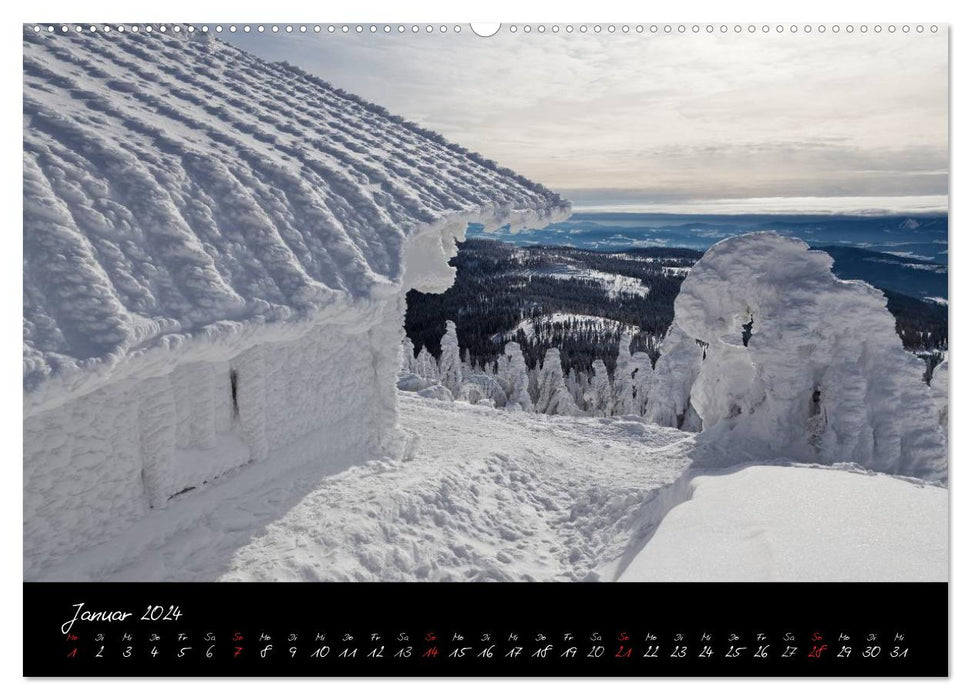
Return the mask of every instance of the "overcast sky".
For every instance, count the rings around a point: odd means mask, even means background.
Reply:
[[[501,33],[482,39],[467,30],[460,33],[378,34],[235,34],[229,41],[268,59],[288,61],[442,134],[570,197],[580,206],[650,207],[660,201],[827,197],[861,198],[911,196],[901,202],[947,202],[948,49],[945,32],[805,34],[660,34]]]

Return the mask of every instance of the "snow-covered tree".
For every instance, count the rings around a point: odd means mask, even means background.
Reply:
[[[549,348],[546,353],[538,380],[538,398],[534,409],[538,412],[553,415],[578,415],[580,411],[573,399],[565,384],[559,352],[557,348]]]
[[[948,359],[945,355],[945,359],[934,368],[930,383],[930,388],[936,407],[938,421],[944,432],[946,438],[948,426],[949,382],[949,374]]]
[[[446,331],[441,340],[441,353],[439,361],[439,375],[440,381],[453,395],[457,395],[462,384],[463,375],[461,358],[455,323],[449,319],[446,323]]]
[[[600,358],[593,362],[593,375],[590,386],[585,395],[586,404],[588,413],[597,416],[610,416],[613,409],[613,391],[607,369],[604,363]]]
[[[426,348],[422,346],[416,359],[415,366],[415,373],[424,379],[437,382],[439,378],[438,366],[436,360]]]
[[[582,412],[585,408],[585,395],[589,388],[589,378],[583,373],[579,372],[575,369],[571,368],[566,376],[565,383],[568,390],[575,403]]]
[[[650,357],[647,353],[639,352],[633,354],[632,359],[634,370],[633,382],[634,386],[633,413],[644,417],[647,411],[649,395],[654,378],[654,372]]]
[[[702,430],[701,421],[691,403],[691,390],[701,368],[702,358],[702,349],[696,340],[685,333],[673,323],[661,345],[661,353],[656,363],[654,375],[649,391],[644,415],[651,421],[659,425],[694,431]]]
[[[508,398],[507,407],[517,406],[526,411],[533,411],[532,402],[528,390],[528,378],[527,369],[520,345],[511,341],[506,344],[504,351],[507,360],[506,371],[508,386]]]
[[[401,356],[401,370],[405,373],[414,373],[415,369],[415,359],[414,346],[410,338],[406,336],[405,337],[402,343]]]
[[[620,341],[617,361],[614,374],[612,415],[628,415],[634,413],[634,382],[633,373],[635,369],[630,350],[632,339],[630,332],[624,331]]]
[[[504,354],[498,356],[495,365],[495,375],[503,381],[508,383],[510,376],[509,368],[510,366],[510,358]]]
[[[463,377],[467,377],[475,373],[480,373],[481,371],[474,362],[470,360],[470,353],[467,347],[466,349],[462,351],[462,362],[461,362]]]
[[[699,341],[704,344],[704,359],[673,384],[682,387],[690,380],[688,403],[697,413],[708,437],[774,456],[827,463],[851,461],[875,470],[930,479],[946,479],[947,471],[945,440],[930,388],[923,382],[925,363],[904,349],[882,292],[863,282],[839,280],[832,272],[833,259],[823,251],[813,251],[801,240],[763,232],[728,238],[711,247],[685,278],[675,302],[674,328],[681,330],[675,349],[684,350]],[[662,354],[656,371],[661,380]]]
[[[539,373],[540,369],[537,362],[537,365],[531,369],[527,368],[527,378],[528,380],[527,389],[535,408],[536,399],[538,395],[539,383]]]

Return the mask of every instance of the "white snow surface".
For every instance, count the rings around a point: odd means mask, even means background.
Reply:
[[[143,376],[167,372],[173,362],[236,354],[275,334],[282,321],[346,322],[403,290],[441,291],[450,285],[455,271],[446,265],[469,222],[534,228],[568,217],[570,204],[546,189],[288,65],[268,63],[209,36],[170,33],[39,33],[24,27],[24,410],[29,415],[128,374]]]
[[[614,299],[622,295],[629,295],[645,297],[649,295],[651,290],[649,286],[644,284],[640,279],[615,273],[610,273],[590,268],[583,268],[566,263],[559,263],[533,272],[530,276],[543,276],[555,278],[582,281],[592,281],[604,288],[609,298]]]
[[[719,475],[695,476],[690,482],[690,499],[671,509],[650,540],[619,577],[620,581],[944,581],[948,580],[948,492],[944,488],[873,473],[809,467],[753,465]]]
[[[700,436],[650,424],[640,418],[574,418],[505,411],[400,394],[400,424],[410,439],[404,458],[349,463],[334,456],[299,462],[300,440],[278,457],[290,466],[270,473],[256,465],[243,466],[232,480],[218,480],[198,494],[175,498],[168,508],[151,513],[108,542],[68,558],[36,578],[47,580],[324,580],[397,581],[614,580],[631,570],[632,562],[653,569],[648,555],[672,508],[702,494],[698,474],[713,475],[701,484],[736,483],[728,466],[749,461],[742,445],[729,452]],[[930,559],[939,572],[944,535],[921,554],[907,544],[946,519],[946,491],[912,480],[851,474],[861,484],[854,503],[844,498],[819,511],[792,509],[793,500],[823,498],[823,491],[790,490],[789,474],[808,470],[787,466],[774,468],[781,485],[773,491],[768,476],[762,479],[765,495],[745,511],[764,526],[799,530],[799,536],[773,539],[775,560],[797,560],[823,515],[850,510],[846,527],[830,540],[830,561],[845,561],[848,578],[865,578],[873,570],[856,565],[839,551],[853,552],[876,541],[893,570],[882,573],[903,580]],[[701,563],[687,554],[679,572],[674,557],[661,560],[667,573],[685,580],[705,576]],[[816,472],[829,480],[826,495],[843,490],[840,470]],[[767,559],[762,550],[750,550],[752,565],[762,567]],[[866,525],[892,524],[892,533],[874,535]],[[745,484],[729,489],[739,499]],[[877,489],[872,496],[865,493],[864,483]],[[814,557],[824,548],[820,533]],[[707,510],[692,517],[700,524]]]

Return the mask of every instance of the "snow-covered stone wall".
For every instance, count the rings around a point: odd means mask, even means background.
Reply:
[[[70,553],[105,542],[139,517],[240,468],[279,469],[317,459],[332,465],[396,450],[396,382],[406,290],[441,291],[451,284],[455,271],[447,264],[469,224],[535,226],[568,217],[569,203],[542,187],[288,65],[267,63],[210,37],[187,38],[187,34],[35,34],[29,26],[24,31],[24,574],[32,579]]]
[[[930,388],[923,382],[923,362],[903,349],[882,292],[862,282],[838,280],[831,271],[833,261],[825,252],[809,250],[805,242],[767,232],[729,238],[713,246],[689,273],[675,302],[675,321],[658,363],[651,400],[654,418],[670,426],[696,414],[701,425],[694,426],[725,442],[743,445],[752,452],[827,463],[850,460],[877,471],[935,479],[947,479],[946,446]]]

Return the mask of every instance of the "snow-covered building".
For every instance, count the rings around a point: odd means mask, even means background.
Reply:
[[[35,34],[30,26],[24,31],[24,231],[23,235],[24,527],[25,578],[34,578],[71,553],[108,541],[151,511],[236,469],[279,469],[316,459],[335,464],[393,452],[397,445],[395,388],[406,290],[443,291],[455,275],[448,264],[469,223],[534,227],[569,216],[569,203],[540,186],[288,65],[268,63],[198,32]]]

